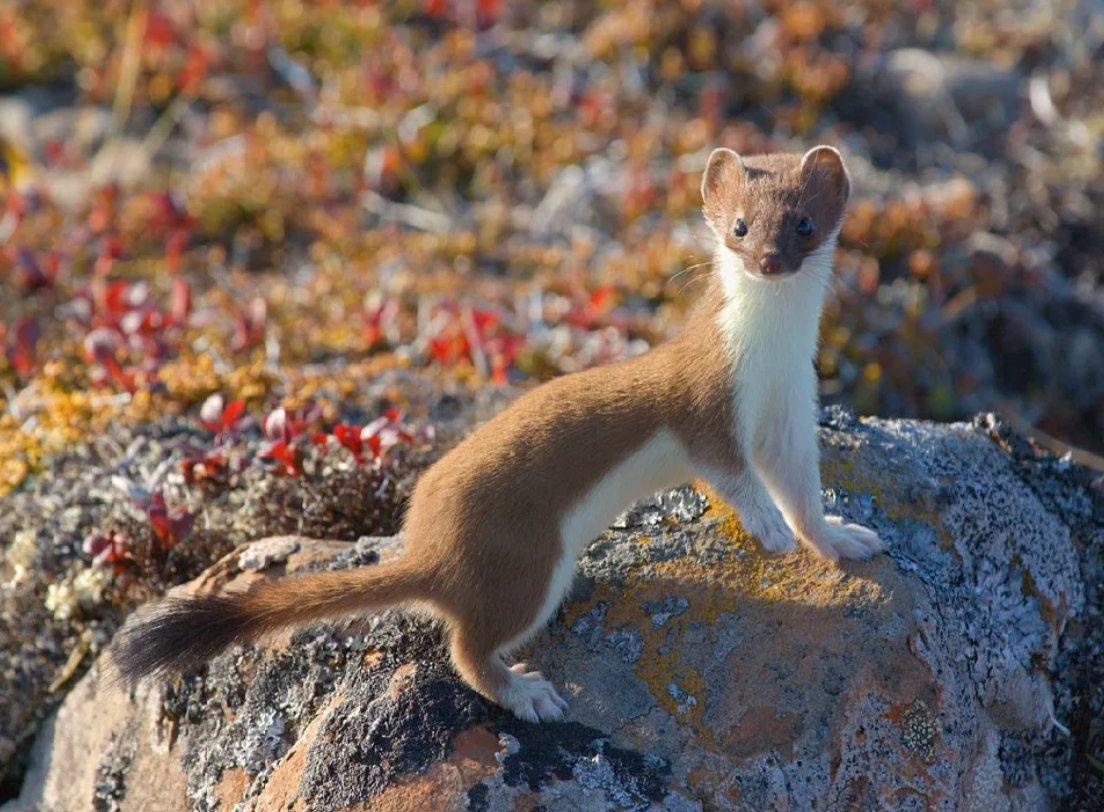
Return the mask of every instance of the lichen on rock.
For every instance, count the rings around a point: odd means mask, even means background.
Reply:
[[[94,804],[102,808],[139,809],[143,787],[159,781],[178,788],[181,809],[506,809],[755,810],[778,808],[1035,809],[1070,799],[1078,755],[1064,730],[1082,725],[1072,715],[1085,701],[1063,663],[1092,656],[1095,631],[1081,623],[1096,594],[1082,576],[1084,541],[1100,533],[1101,509],[1078,479],[1051,488],[1056,474],[1009,454],[991,424],[944,426],[831,415],[823,427],[825,498],[830,510],[878,529],[888,553],[869,562],[832,566],[806,553],[766,556],[728,508],[703,488],[692,499],[701,511],[613,528],[584,553],[575,589],[555,619],[522,655],[554,680],[570,705],[566,722],[538,726],[519,721],[467,689],[451,671],[438,627],[399,610],[337,625],[311,627],[224,653],[199,674],[145,684],[129,697],[106,683],[107,664],[97,665],[71,693],[38,750],[54,753],[24,790],[24,801],[49,809]],[[304,569],[367,566],[398,553],[401,538],[365,538],[355,544],[284,538],[237,551],[209,573],[203,588],[241,588],[274,568],[293,574]],[[88,721],[114,708],[98,734],[113,743],[104,750],[84,749]],[[684,503],[685,493],[656,499],[651,507]]]

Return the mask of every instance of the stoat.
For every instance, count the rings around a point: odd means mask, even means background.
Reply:
[[[506,658],[547,623],[570,588],[578,556],[622,510],[638,499],[697,477],[706,480],[740,515],[745,529],[772,552],[789,552],[799,540],[824,559],[864,558],[880,550],[880,538],[871,530],[824,515],[820,487],[814,359],[822,303],[832,274],[835,247],[850,188],[849,174],[837,149],[821,145],[803,154],[771,154],[743,157],[726,148],[712,151],[701,183],[705,217],[717,243],[708,289],[681,335],[641,356],[553,380],[523,396],[467,438],[420,476],[403,523],[404,553],[394,561],[356,570],[323,572],[264,583],[242,594],[169,598],[122,630],[113,647],[114,660],[126,678],[196,666],[236,641],[249,640],[274,629],[406,603],[428,608],[446,627],[456,672],[478,693],[529,721],[561,719],[567,705],[547,679]]]

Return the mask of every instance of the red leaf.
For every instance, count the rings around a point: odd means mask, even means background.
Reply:
[[[37,322],[30,318],[23,318],[16,323],[12,332],[12,342],[8,349],[9,361],[14,369],[21,375],[29,375],[35,367],[35,352],[40,333]]]
[[[340,423],[333,428],[333,436],[337,439],[339,443],[350,451],[358,463],[363,462],[364,458],[363,450],[362,431],[361,427],[348,424]]]
[[[245,409],[245,404],[244,400],[235,400],[226,406],[222,414],[222,423],[227,428],[233,425],[242,415]]]
[[[94,273],[101,276],[107,276],[114,266],[115,261],[123,256],[123,251],[122,244],[119,239],[113,236],[106,237],[102,244],[100,253],[94,266]]]
[[[300,456],[298,450],[284,441],[280,441],[271,444],[259,453],[261,458],[275,460],[283,465],[283,471],[286,475],[294,477],[298,476],[302,473]]]
[[[320,410],[313,404],[309,404],[304,407],[289,413],[284,407],[279,407],[266,417],[263,426],[266,437],[273,441],[283,440],[289,442],[303,433],[313,421],[317,419]]]
[[[492,374],[491,376],[493,384],[497,386],[504,386],[507,382],[507,372],[509,363],[502,354],[495,354],[492,359]]]
[[[181,460],[180,466],[182,474],[187,484],[191,484],[198,481],[220,479],[226,474],[228,459],[223,453],[213,452],[204,455],[200,458],[188,458]]]
[[[155,11],[151,11],[148,15],[144,37],[144,43],[155,48],[165,48],[172,44],[176,41],[176,36],[172,22],[165,16]]]
[[[105,533],[101,531],[95,530],[86,537],[83,543],[83,549],[85,553],[93,558],[93,563],[100,565],[111,564],[117,574],[124,570],[127,561],[132,559],[131,554],[127,551],[126,546],[128,539],[124,534],[117,532]]]
[[[208,59],[206,51],[199,45],[194,43],[189,46],[185,65],[177,80],[177,85],[181,94],[188,96],[196,93],[208,70]]]
[[[292,439],[288,436],[287,427],[287,410],[283,407],[279,407],[267,415],[263,423],[263,429],[266,437],[274,441]]]
[[[166,243],[166,265],[167,269],[171,274],[175,274],[179,273],[184,249],[187,245],[190,236],[188,231],[183,229],[176,229],[170,235]]]
[[[234,315],[233,334],[230,347],[235,351],[240,351],[261,343],[264,338],[267,315],[267,302],[262,298],[256,297],[251,300],[246,308],[237,308]]]
[[[162,544],[163,549],[167,549],[171,540],[171,525],[162,492],[159,490],[152,495],[147,514],[154,534]]]
[[[226,405],[222,394],[214,393],[206,399],[200,410],[200,423],[207,429],[217,434],[233,430],[245,411],[245,402],[241,400],[235,400]]]
[[[169,514],[162,490],[158,489],[151,496],[147,513],[155,536],[160,543],[162,552],[166,552],[178,544],[190,532],[195,520],[195,516],[183,509],[178,509]]]
[[[109,328],[97,328],[89,333],[84,339],[84,349],[91,360],[99,364],[107,375],[118,387],[133,393],[136,389],[136,383],[133,373],[123,369],[117,358],[117,353],[121,346],[120,341],[121,336]]]
[[[191,309],[192,297],[190,283],[182,276],[178,275],[173,277],[171,293],[170,317],[173,324],[184,325],[187,321]]]

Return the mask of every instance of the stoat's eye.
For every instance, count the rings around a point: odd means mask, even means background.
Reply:
[[[735,225],[734,230],[735,236],[743,238],[748,232],[748,227],[743,219],[737,219]]]
[[[812,222],[810,218],[804,216],[797,224],[796,231],[799,236],[806,237],[811,236],[814,230]]]

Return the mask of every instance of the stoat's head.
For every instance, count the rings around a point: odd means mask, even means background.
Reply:
[[[705,217],[717,239],[719,249],[735,261],[723,264],[740,268],[749,276],[765,281],[789,278],[811,265],[806,258],[831,256],[844,214],[850,188],[849,176],[839,152],[831,146],[818,146],[803,154],[778,153],[742,157],[730,149],[715,149],[709,157],[702,184]]]

